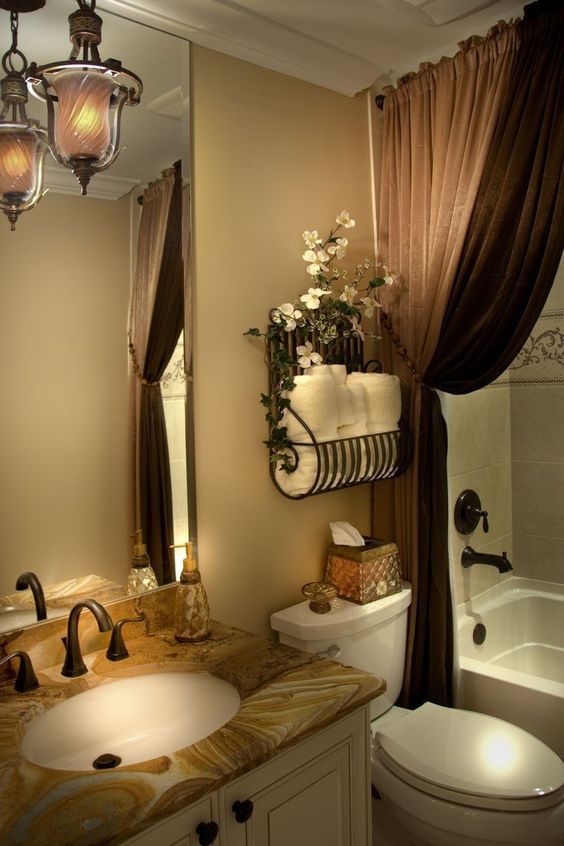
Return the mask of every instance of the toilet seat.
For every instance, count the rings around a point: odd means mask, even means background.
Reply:
[[[428,795],[469,807],[518,812],[537,811],[557,805],[564,800],[564,762],[537,738],[506,722],[486,715],[424,703],[422,707],[376,730],[374,754],[381,764],[403,782]]]

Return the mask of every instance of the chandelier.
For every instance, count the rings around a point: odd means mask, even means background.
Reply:
[[[9,220],[13,232],[20,214],[34,207],[43,195],[43,172],[45,155],[48,149],[47,134],[38,122],[28,118],[26,112],[28,95],[25,77],[28,69],[26,57],[18,48],[18,5],[21,11],[32,11],[44,5],[45,0],[33,0],[28,3],[2,1],[1,7],[9,11],[12,40],[11,46],[2,58],[2,67],[6,75],[0,81],[0,97],[2,104],[0,115],[0,207]]]
[[[47,131],[51,152],[59,164],[72,170],[81,186],[83,195],[87,194],[87,186],[93,174],[110,168],[120,151],[119,144],[121,113],[124,105],[133,106],[139,104],[143,86],[140,77],[122,67],[120,61],[113,59],[102,62],[98,50],[101,39],[102,19],[95,11],[96,0],[77,0],[79,8],[68,16],[72,49],[69,60],[38,66],[34,62],[29,67],[27,81],[30,92],[47,104]]]

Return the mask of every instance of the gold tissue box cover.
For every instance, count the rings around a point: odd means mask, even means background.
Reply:
[[[361,604],[365,604],[401,591],[401,575],[398,549],[395,543],[388,543],[367,537],[365,547],[354,547],[331,544],[329,548],[325,579],[336,586],[340,597]]]

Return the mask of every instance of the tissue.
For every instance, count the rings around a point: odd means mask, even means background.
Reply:
[[[365,542],[364,539],[357,529],[347,522],[343,521],[336,521],[329,524],[332,535],[334,545],[357,546],[364,546]]]

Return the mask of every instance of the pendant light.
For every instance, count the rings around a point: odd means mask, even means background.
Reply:
[[[101,41],[102,18],[95,13],[95,1],[77,0],[79,9],[69,15],[70,39],[73,46],[69,60],[38,66],[34,63],[30,66],[27,81],[31,92],[46,103],[48,134],[52,153],[60,164],[72,170],[81,186],[84,196],[91,176],[110,167],[120,152],[119,145],[121,113],[124,105],[136,105],[140,102],[142,83],[137,75],[122,68],[120,61],[113,59],[102,62],[97,48]]]
[[[48,149],[47,134],[38,122],[28,118],[26,112],[28,94],[25,78],[27,67],[26,57],[18,48],[18,18],[17,5],[23,11],[32,11],[44,5],[44,0],[32,0],[26,3],[13,3],[2,0],[1,7],[9,11],[12,40],[11,46],[2,58],[2,67],[6,75],[0,82],[0,97],[2,104],[0,115],[0,207],[10,221],[12,232],[21,212],[32,209],[43,195],[43,169],[45,155]],[[21,69],[16,69],[16,63],[21,63]]]

